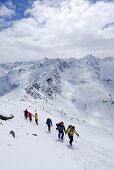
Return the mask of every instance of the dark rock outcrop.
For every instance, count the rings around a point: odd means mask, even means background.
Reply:
[[[10,132],[10,133],[15,139],[15,133],[12,129]]]
[[[33,134],[31,135],[37,136],[37,134]]]
[[[3,120],[7,121],[5,120],[13,119],[15,117],[13,115],[9,116],[9,117],[1,115],[0,114],[0,119]]]

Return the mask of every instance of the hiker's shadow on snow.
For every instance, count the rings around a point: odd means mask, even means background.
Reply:
[[[56,142],[59,142],[64,143],[64,140],[58,139],[56,139]]]
[[[67,148],[73,150],[79,150],[79,148],[77,147],[72,146],[74,145],[67,145]]]
[[[72,150],[76,150],[75,149],[73,146],[69,145],[67,145],[67,148]]]
[[[49,133],[49,131],[45,131],[46,134],[51,134],[51,130]]]

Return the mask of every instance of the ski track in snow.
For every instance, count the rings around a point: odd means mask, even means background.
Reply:
[[[82,134],[78,139],[75,135],[73,146],[69,146],[68,138],[66,134],[63,142],[57,139],[58,134],[55,129],[55,124],[61,120],[61,117],[56,117],[55,115],[51,115],[43,110],[42,111],[43,105],[38,103],[34,102],[29,103],[20,101],[0,100],[1,105],[0,106],[5,113],[12,113],[15,117],[14,119],[6,121],[0,121],[4,125],[0,125],[0,132],[2,137],[0,141],[0,151],[1,155],[0,158],[0,162],[1,170],[21,170],[54,169],[54,170],[61,169],[59,170],[65,169],[65,170],[69,169],[76,170],[74,169],[83,170],[114,170],[114,150],[109,150],[97,145],[96,142],[92,142],[86,139],[85,140]],[[33,113],[38,112],[39,118],[39,125],[37,126],[33,120],[30,124],[29,120],[25,120],[23,115],[23,111],[26,107]],[[53,126],[50,134],[49,131],[48,133],[46,124],[45,124],[47,117],[51,117],[53,122]],[[16,134],[16,138],[15,139],[9,134],[10,130],[14,130]],[[34,132],[38,136],[33,136]]]

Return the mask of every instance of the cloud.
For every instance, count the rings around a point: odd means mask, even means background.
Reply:
[[[7,6],[7,8],[14,10],[16,9],[16,6],[11,3],[13,2],[9,1],[6,1],[5,6]]]
[[[14,10],[8,8],[4,5],[3,4],[0,8],[0,17],[10,17],[15,14]]]
[[[107,2],[99,1],[93,4],[89,1],[82,0],[78,1],[70,0],[44,0],[42,1],[33,1],[32,8],[25,10],[25,17],[30,16],[20,20],[14,21],[12,27],[5,29],[0,32],[0,58],[4,61],[25,60],[34,59],[38,59],[44,57],[48,57],[52,58],[57,57],[74,57],[78,58],[90,53],[99,57],[102,57],[112,55],[114,56],[114,2]]]

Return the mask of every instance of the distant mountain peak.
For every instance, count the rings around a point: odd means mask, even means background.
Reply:
[[[83,58],[79,59],[79,62],[85,66],[87,66],[94,69],[98,68],[99,62],[99,58],[96,57],[90,54],[89,54]]]
[[[99,59],[98,58],[90,54],[86,55],[83,59],[94,61]]]

